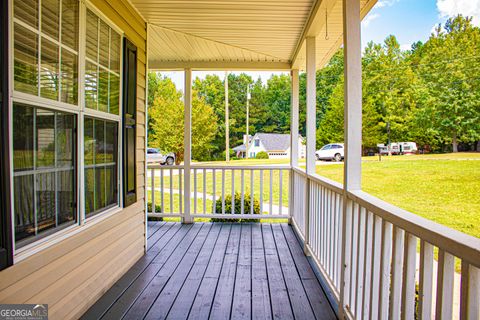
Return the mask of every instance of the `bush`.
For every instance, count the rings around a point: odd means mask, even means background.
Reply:
[[[250,221],[254,221],[258,223],[259,219],[233,219],[211,218],[212,222],[229,222]],[[251,194],[244,194],[244,207],[243,214],[250,214],[251,200]],[[234,202],[235,206],[234,214],[241,214],[241,193],[235,193],[235,198]],[[225,195],[225,213],[228,214],[232,212],[232,195]],[[253,214],[261,214],[261,210],[259,200],[253,197]],[[216,214],[222,214],[222,199],[220,198],[216,200],[215,206],[215,210]]]
[[[262,151],[258,153],[257,154],[255,158],[258,159],[269,159],[269,156],[267,152]]]
[[[151,221],[163,221],[163,218],[161,217],[149,217],[148,220]],[[161,213],[162,211],[161,206],[159,205],[155,205],[155,213]],[[152,212],[152,204],[153,203],[149,202],[147,204],[147,210],[148,212]]]

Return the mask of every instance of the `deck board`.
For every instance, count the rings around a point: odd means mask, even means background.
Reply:
[[[231,223],[197,223],[189,225],[183,225],[179,223],[151,221],[147,230],[149,247],[146,254],[83,315],[83,319],[270,319],[335,319],[335,315],[291,227],[287,224]]]

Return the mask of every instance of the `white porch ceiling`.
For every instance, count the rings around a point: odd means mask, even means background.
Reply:
[[[317,66],[321,68],[342,43],[342,0],[182,0],[131,0],[132,3],[149,24],[149,68],[161,70],[188,68],[201,69],[239,69],[250,70],[269,69],[284,70],[293,67],[303,69],[305,64],[304,41],[305,36],[317,35]],[[377,0],[360,0],[363,17]],[[325,21],[328,21],[328,40],[325,39]]]

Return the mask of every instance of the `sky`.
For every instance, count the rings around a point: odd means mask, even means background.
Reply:
[[[426,41],[435,27],[440,23],[444,23],[448,18],[461,14],[473,17],[473,23],[478,26],[480,25],[480,0],[378,0],[377,4],[372,9],[362,22],[362,47],[365,47],[368,42],[372,41],[376,43],[380,43],[388,36],[392,34],[396,36],[403,50],[410,49],[412,43],[419,41]],[[161,73],[171,78],[175,83],[177,88],[183,91],[184,86],[183,79],[183,72],[166,72]],[[283,72],[274,72],[260,71],[258,72],[245,72],[255,79],[261,78],[264,84],[272,74],[280,74]],[[193,71],[193,78],[197,77],[204,78],[208,74],[218,74],[222,79],[224,76],[224,72],[200,71]]]

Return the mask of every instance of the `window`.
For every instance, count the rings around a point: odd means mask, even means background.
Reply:
[[[36,239],[54,230],[76,222],[76,203],[75,182],[76,172],[75,165],[76,117],[71,114],[43,109],[15,103],[13,107],[13,149],[14,193],[14,214],[15,236],[18,246]]]
[[[79,0],[41,0],[41,7],[38,0],[14,0],[14,7],[14,90],[74,105],[78,104],[78,22]]]
[[[120,205],[120,170],[119,145],[122,129],[120,89],[121,79],[122,36],[115,28],[95,13],[95,9],[87,3],[77,0],[13,0],[13,19],[9,22],[13,32],[11,47],[13,66],[13,106],[9,108],[13,135],[11,149],[13,162],[10,171],[13,176],[12,194],[13,222],[16,248],[21,247],[103,211]],[[84,84],[84,95],[79,100],[79,84]],[[76,155],[79,144],[84,146],[84,154]],[[77,125],[83,125],[81,136],[77,134]],[[84,43],[80,45],[80,35],[85,32]],[[86,158],[81,163],[77,161],[77,155]],[[79,173],[83,173],[82,180],[77,182]],[[86,15],[80,21],[80,11]],[[85,200],[77,206],[77,199]],[[85,68],[80,73],[80,65]]]
[[[87,216],[91,215],[118,204],[118,180],[117,176],[118,130],[118,126],[116,122],[109,121],[85,117],[84,125],[85,175],[85,212]]]
[[[93,109],[117,115],[119,114],[120,71],[121,36],[88,8],[86,22],[86,50],[85,73],[85,104],[87,108]]]
[[[260,140],[259,139],[255,139],[254,141],[254,145],[255,147],[259,147],[260,145]]]

